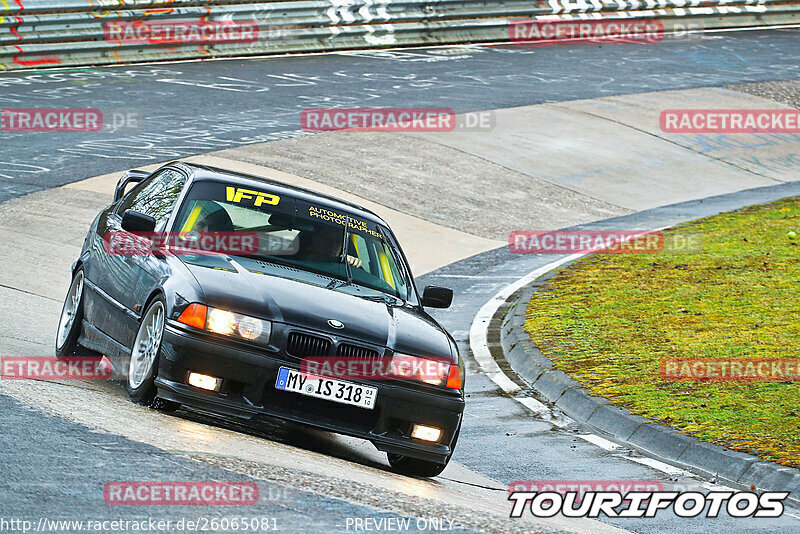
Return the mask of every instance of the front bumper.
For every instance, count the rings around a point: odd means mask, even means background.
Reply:
[[[204,334],[185,331],[169,324],[164,329],[158,375],[156,382],[159,397],[221,414],[248,419],[261,414],[309,425],[322,429],[370,440],[380,450],[443,464],[452,451],[451,446],[460,423],[465,401],[459,394],[385,381],[372,381],[368,384],[378,388],[376,406],[371,410],[279,390],[274,387],[280,366],[299,369],[299,361],[276,352],[263,351],[240,343],[213,340]],[[206,391],[188,385],[185,380],[190,370],[224,379],[219,392]],[[442,428],[442,436],[436,444],[409,437],[414,423]]]

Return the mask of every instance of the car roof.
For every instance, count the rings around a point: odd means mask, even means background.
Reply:
[[[196,181],[205,180],[221,181],[258,188],[258,184],[267,184],[274,190],[302,200],[313,202],[332,209],[337,209],[345,211],[352,215],[358,216],[380,224],[388,228],[388,224],[375,213],[359,205],[333,196],[320,193],[304,188],[258,176],[211,166],[185,162],[180,161],[167,164],[179,168],[183,167]]]

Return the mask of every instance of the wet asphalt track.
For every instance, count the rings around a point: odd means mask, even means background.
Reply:
[[[30,74],[20,73],[0,75],[0,107],[96,107],[108,114],[124,109],[140,113],[140,126],[132,131],[89,134],[0,134],[0,200],[95,175],[217,149],[299,135],[299,110],[308,107],[450,107],[459,112],[619,94],[800,77],[796,51],[800,48],[800,32],[747,32],[699,41],[664,42],[654,45],[629,44],[531,48],[482,48],[452,54],[441,49],[140,66]],[[199,480],[226,477],[214,469],[126,439],[118,439],[39,413],[0,395],[0,443],[5,459],[0,493],[3,515],[76,519],[120,514],[85,498],[91,488],[112,479],[151,478]],[[663,474],[575,438],[576,428],[559,429],[530,416],[518,403],[502,397],[469,357],[468,403],[463,432],[454,460],[504,483],[517,479],[593,479],[668,480]],[[476,310],[504,285],[555,258],[517,257],[501,251],[483,254],[420,277],[418,284],[439,283],[456,288],[455,307],[435,314],[454,335],[466,355],[469,328]],[[340,500],[299,492],[280,504],[260,511],[297,531],[315,531],[341,523],[347,515],[375,515],[374,511]],[[766,190],[761,197],[738,194],[627,216],[626,227],[655,227],[799,192],[795,185]],[[639,532],[707,532],[711,530],[795,532],[800,523],[789,517],[776,521],[680,520],[661,514],[655,520],[615,520],[616,525]],[[154,515],[152,510],[125,510],[125,516]],[[167,510],[162,517],[176,515],[176,510]]]
[[[797,60],[800,36],[796,30],[725,33],[687,40],[665,40],[656,44],[626,43],[422,49],[285,57],[264,59],[121,66],[108,68],[0,74],[0,108],[96,108],[102,110],[106,127],[129,115],[137,121],[116,131],[112,128],[93,133],[0,133],[0,201],[44,188],[133,167],[226,148],[301,135],[300,113],[304,108],[347,107],[446,107],[462,112],[653,91],[726,85],[740,82],[800,78],[800,64]]]

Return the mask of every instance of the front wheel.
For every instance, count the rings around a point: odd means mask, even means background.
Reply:
[[[60,358],[75,356],[95,356],[97,353],[81,347],[78,342],[80,335],[83,316],[83,303],[84,273],[81,267],[74,275],[63,306],[57,330],[55,352],[56,356]]]
[[[395,454],[388,453],[387,458],[392,468],[398,473],[411,476],[422,477],[434,477],[439,475],[447,466],[447,462],[442,464]]]
[[[157,298],[147,308],[142,318],[132,349],[128,372],[127,385],[128,393],[131,399],[138,403],[165,411],[171,411],[178,408],[179,404],[174,402],[156,398],[157,389],[155,385],[162,338],[164,329],[166,307],[163,298]]]
[[[434,477],[439,475],[447,466],[451,458],[460,434],[460,426],[453,440],[451,447],[451,452],[444,461],[443,463],[439,463],[413,458],[407,456],[389,453],[387,455],[390,466],[398,473],[411,476],[422,477]]]

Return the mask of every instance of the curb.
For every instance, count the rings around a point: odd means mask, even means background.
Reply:
[[[717,445],[706,443],[672,428],[631,413],[628,409],[613,405],[610,400],[593,395],[579,383],[562,371],[556,369],[551,360],[541,353],[533,343],[524,327],[527,306],[536,290],[562,266],[541,277],[508,301],[510,306],[501,324],[500,339],[504,355],[514,372],[545,400],[554,405],[581,425],[595,433],[669,464],[708,479],[715,477],[719,482],[749,490],[753,487],[767,491],[791,491],[787,501],[796,505],[800,504],[800,470],[786,467]]]

